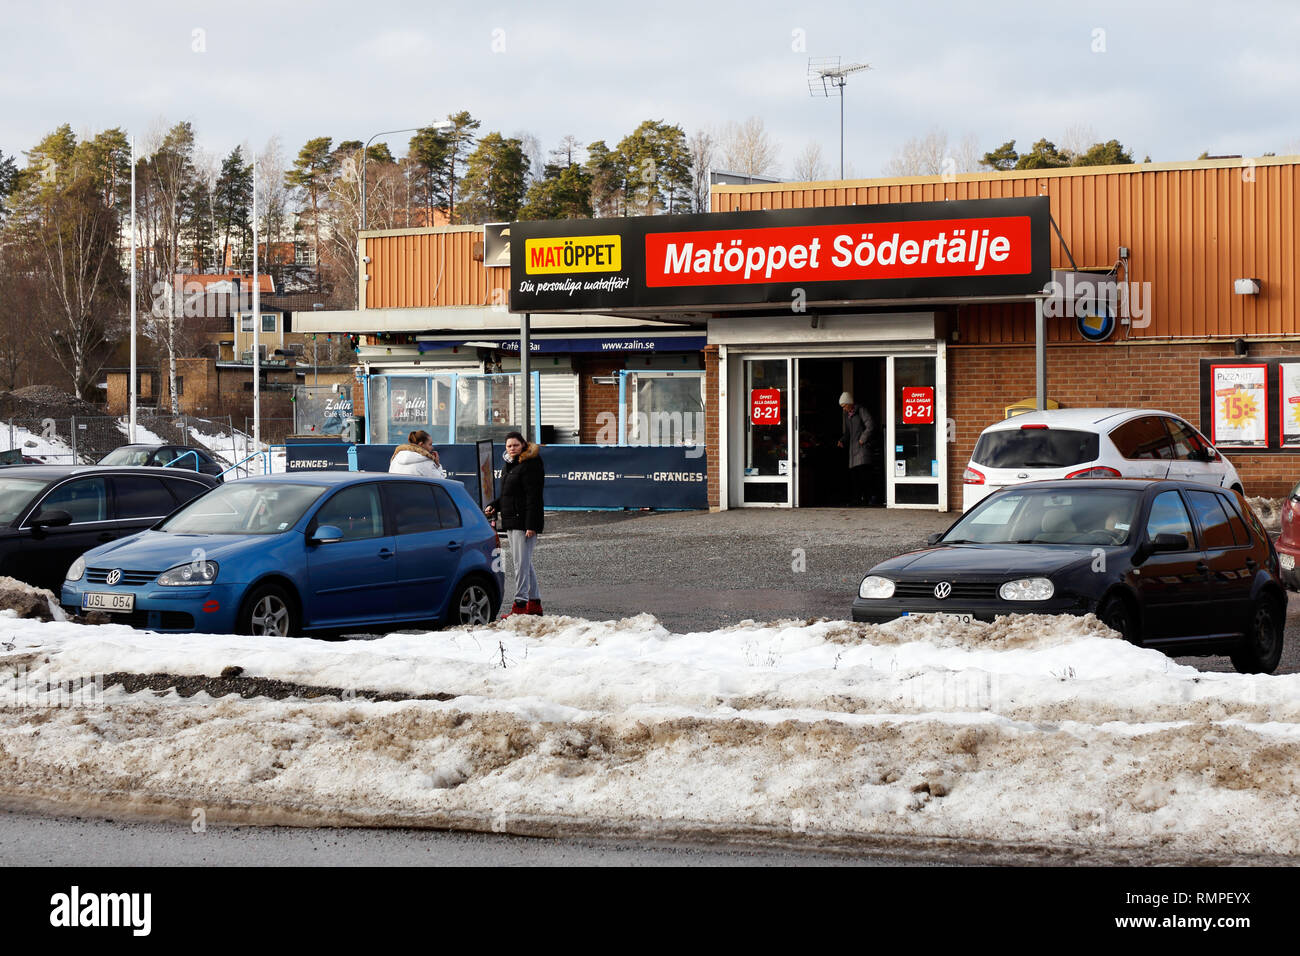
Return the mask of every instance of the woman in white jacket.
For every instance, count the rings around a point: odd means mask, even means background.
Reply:
[[[414,475],[423,477],[446,478],[446,472],[440,463],[438,453],[433,450],[432,440],[428,433],[422,430],[410,432],[407,443],[400,445],[396,448],[390,460],[389,473]]]

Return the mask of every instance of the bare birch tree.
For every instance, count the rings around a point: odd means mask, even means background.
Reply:
[[[731,121],[727,124],[721,138],[720,149],[725,167],[729,171],[751,176],[769,176],[775,171],[779,156],[779,149],[766,130],[763,120],[755,115],[742,122]]]

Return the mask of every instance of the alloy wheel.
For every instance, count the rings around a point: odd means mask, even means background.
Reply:
[[[489,623],[491,618],[491,599],[487,591],[483,586],[476,584],[470,584],[462,591],[458,609],[458,623],[463,624],[479,625]]]
[[[286,604],[277,595],[267,594],[257,601],[252,610],[251,617],[251,633],[260,636],[288,636],[290,613]]]

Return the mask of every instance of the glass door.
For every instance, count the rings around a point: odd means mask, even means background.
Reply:
[[[744,359],[743,366],[743,417],[741,459],[741,504],[749,506],[791,506],[794,464],[791,454],[794,410],[790,390],[792,360],[787,358]]]
[[[946,391],[942,369],[943,357],[925,356],[910,357],[890,356],[887,374],[887,398],[886,475],[889,506],[934,508],[946,506],[946,435],[939,429],[945,422]]]

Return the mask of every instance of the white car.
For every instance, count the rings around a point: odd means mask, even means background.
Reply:
[[[991,425],[981,433],[964,474],[963,509],[968,510],[986,496],[1003,487],[1027,481],[1067,478],[1115,477],[1172,478],[1245,492],[1235,467],[1194,427],[1172,413],[1148,409],[1090,408],[1029,412]]]

